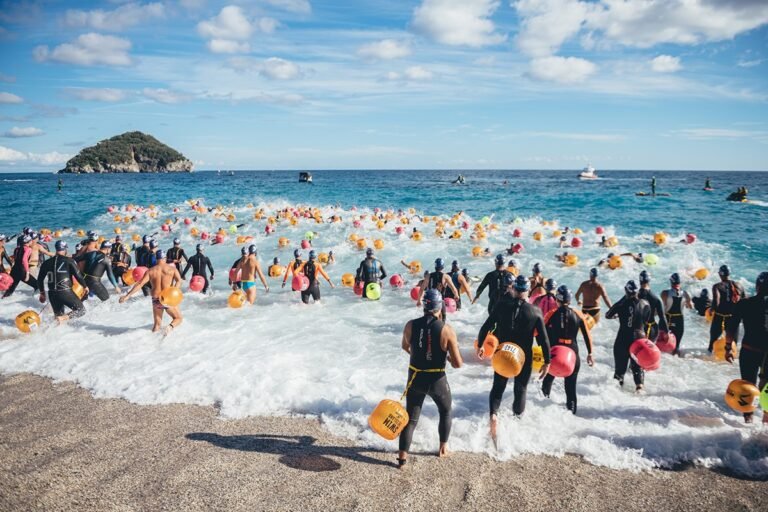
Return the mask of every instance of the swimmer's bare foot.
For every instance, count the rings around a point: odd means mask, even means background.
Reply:
[[[497,434],[498,418],[496,414],[492,414],[490,420],[490,434],[495,446],[496,446],[497,440]]]
[[[447,443],[441,443],[439,448],[438,457],[443,458],[449,457],[450,455],[450,451],[449,453]]]
[[[173,331],[174,327],[173,325],[169,325],[162,330],[163,337],[166,337]]]

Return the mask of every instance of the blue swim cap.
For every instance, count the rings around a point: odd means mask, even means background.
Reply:
[[[180,239],[176,238],[174,238],[173,243],[175,245],[180,245]]]
[[[100,249],[108,249],[112,247],[112,243],[111,242],[107,240],[108,241],[103,241],[100,247]]]
[[[435,269],[438,271],[442,270],[444,267],[444,263],[442,258],[437,258],[435,261]]]
[[[241,247],[241,253],[242,255],[246,255],[247,253],[247,249],[245,247]]]
[[[646,270],[644,270],[640,272],[639,276],[639,280],[641,284],[646,284],[651,282],[651,278],[649,274]]]
[[[67,251],[68,246],[67,242],[63,240],[57,240],[55,244],[55,248],[57,252],[63,251]]]
[[[678,273],[672,273],[670,277],[670,283],[673,285],[677,285],[681,283],[681,279]]]
[[[152,239],[153,238],[149,235],[144,235],[142,240],[144,244],[149,243]]]
[[[514,286],[515,290],[523,292],[529,290],[529,282],[527,278],[523,275],[519,275],[514,281]]]
[[[533,273],[536,274],[540,274],[541,272],[541,267],[539,262],[535,263],[532,269]]]
[[[375,253],[374,252],[372,248],[368,248],[366,251],[366,256],[371,256]]]
[[[293,253],[295,259],[296,258],[300,258],[301,254],[299,249],[295,249]]]
[[[561,285],[557,290],[555,296],[556,300],[568,305],[571,301],[571,293],[566,285]]]
[[[497,267],[498,266],[500,266],[504,264],[504,257],[502,254],[498,254],[495,259]]]
[[[151,240],[149,245],[151,249],[157,248],[159,244],[158,243],[157,241],[153,240]]]
[[[96,233],[90,232],[92,233],[88,235],[88,240],[91,241],[96,241],[98,240],[98,236]]]
[[[439,291],[435,289],[428,289],[425,293],[423,299],[423,307],[425,312],[434,312],[441,311],[443,306],[443,298]]]
[[[253,244],[251,244],[248,248],[248,253],[256,255],[257,253],[257,249],[255,245]]]
[[[544,287],[546,291],[550,291],[554,290],[557,285],[556,281],[554,279],[550,278],[546,280]],[[564,284],[561,288],[565,286]]]
[[[626,284],[624,288],[625,292],[629,295],[636,295],[638,292],[638,287],[634,280],[629,280]]]
[[[590,277],[597,277],[599,272],[598,270],[599,269],[595,267],[591,269],[590,270]]]
[[[313,250],[312,249],[309,253],[309,259],[312,260],[316,259],[316,252]]]
[[[158,262],[164,259],[165,259],[165,250],[164,252],[161,248],[160,250],[156,251],[155,255]]]
[[[718,272],[720,276],[726,276],[726,277],[730,275],[730,270],[728,266],[729,265],[723,265],[719,268],[719,272]]]
[[[508,267],[512,267],[517,268],[517,263],[514,259],[510,259],[507,264]]]

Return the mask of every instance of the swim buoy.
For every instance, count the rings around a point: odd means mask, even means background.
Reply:
[[[578,235],[583,234],[583,231],[579,228],[574,228],[572,232],[574,233],[572,234]]]
[[[607,247],[615,247],[619,245],[619,241],[617,237],[615,236],[611,236],[613,237],[608,238],[606,242],[607,242]]]
[[[385,222],[381,220],[378,220],[376,224],[377,229],[381,230],[382,229],[385,227]]]
[[[375,247],[378,251],[379,250],[383,249],[385,245],[382,239],[377,239],[375,240],[374,241],[374,249]]]
[[[446,298],[445,297],[444,302],[446,313],[455,313],[457,310],[457,305],[456,301],[452,298]]]
[[[176,287],[168,287],[160,292],[159,301],[164,305],[170,307],[175,307],[179,305],[183,300],[183,293],[180,288]]]
[[[137,282],[141,281],[148,270],[148,268],[143,266],[138,266],[134,268],[132,272],[132,276],[135,282]]]
[[[523,232],[522,231],[520,228],[515,228],[513,231],[512,235],[514,238],[518,238],[522,237]]]
[[[696,242],[697,238],[697,236],[696,235],[692,233],[688,233],[686,236],[686,243],[688,244],[692,244]]]
[[[235,267],[236,268],[231,268],[229,271],[229,281],[233,282],[233,283],[242,281],[241,280],[241,273],[242,275],[241,269],[239,269]]]
[[[493,356],[492,361],[492,365],[495,372],[506,378],[512,378],[517,376],[522,370],[525,360],[525,355],[522,349],[517,344],[510,342],[501,343],[501,344]]]
[[[753,384],[748,381],[741,379],[737,379],[730,382],[727,388],[724,398],[727,405],[736,412],[745,413],[751,413],[756,410],[760,402],[760,390]]]
[[[208,239],[210,235],[206,232],[204,231],[200,233],[200,237],[202,240],[206,240]]]
[[[389,281],[390,285],[394,288],[399,288],[403,286],[404,282],[402,277],[398,274],[395,274],[391,276]]]
[[[658,348],[650,339],[641,338],[634,341],[630,347],[630,355],[643,370],[648,371],[657,370],[660,366],[660,352]]]
[[[573,373],[577,357],[575,351],[572,349],[563,345],[556,345],[550,349],[550,367],[548,373],[556,377],[568,377]]]
[[[215,240],[216,243],[219,244],[223,243],[225,239],[225,235],[221,233],[220,233],[216,235]]]
[[[644,261],[646,265],[653,266],[657,264],[659,260],[658,256],[654,254],[648,254],[644,256]]]
[[[455,239],[459,239],[462,237],[462,233],[458,230],[456,230],[451,234],[450,238]]]
[[[583,314],[583,319],[586,326],[588,330],[589,330],[593,329],[597,322],[596,323],[595,317],[589,314]]]
[[[578,248],[582,247],[582,241],[580,238],[576,237],[574,237],[571,241],[571,246],[574,248]]]
[[[292,290],[295,291],[302,291],[302,292],[307,290],[309,286],[309,280],[304,274],[298,274],[293,277],[292,284]]]
[[[553,238],[560,238],[562,235],[562,231],[560,230],[554,230],[553,233]]]
[[[355,283],[355,278],[353,274],[349,273],[345,273],[344,275],[343,273],[341,280],[342,286],[347,287],[353,287]]]
[[[575,266],[579,261],[579,257],[574,254],[567,254],[564,261],[565,266],[570,267]]]
[[[422,266],[420,262],[421,261],[415,260],[409,263],[409,270],[411,274],[420,274],[422,270]]]
[[[404,228],[401,226],[397,226],[395,229],[396,234],[398,234],[399,235],[404,233]]]
[[[668,353],[672,353],[675,351],[677,342],[675,334],[671,332],[660,331],[657,338],[656,345],[661,352]]]
[[[78,298],[82,300],[85,296],[86,292],[82,285],[77,281],[76,280],[72,282],[72,285],[71,290]]]
[[[358,296],[362,296],[364,289],[364,283],[361,281],[357,281],[359,282],[355,282],[353,288],[353,292]]]
[[[185,218],[183,222],[184,222],[185,225],[191,225],[192,222],[191,219],[187,218]]]
[[[269,269],[269,276],[273,278],[276,278],[281,276],[282,275],[284,271],[284,267],[283,267],[279,265],[271,265]]]
[[[519,243],[517,243],[512,246],[512,253],[515,254],[519,254],[524,251],[524,247],[523,244]]]
[[[694,275],[696,279],[701,280],[703,280],[707,278],[709,274],[709,271],[705,268],[701,268],[696,271]]]
[[[324,252],[322,252],[318,254],[318,261],[323,264],[327,264],[329,261],[329,254]]]
[[[539,371],[544,363],[543,351],[542,347],[538,345],[534,345],[532,348],[532,367],[533,371]]]
[[[412,240],[417,241],[421,241],[422,239],[422,233],[417,231],[417,232],[412,233],[411,238]]]
[[[10,275],[4,272],[0,274],[0,291],[5,291],[9,289],[12,285],[14,280],[13,279]]]
[[[763,388],[760,395],[760,405],[762,409],[764,412],[768,412],[768,382]]]
[[[474,246],[472,249],[472,256],[474,257],[478,257],[482,256],[483,249],[479,246]]]
[[[483,345],[483,359],[491,358],[496,351],[498,347],[499,343],[498,339],[493,333],[488,333],[485,338]],[[474,342],[475,354],[479,350],[477,338]]]
[[[542,233],[537,231],[538,232],[534,232],[533,237],[534,240],[537,241],[541,241],[543,236]]]
[[[357,249],[361,250],[365,250],[367,247],[367,242],[364,238],[360,238],[356,241],[356,245]]]
[[[416,286],[412,288],[410,292],[410,296],[414,301],[418,301],[420,296],[421,290],[419,286]]]
[[[668,238],[666,234],[662,232],[656,232],[654,236],[654,243],[657,245],[662,245],[666,243]]]
[[[136,283],[133,277],[133,270],[135,269],[129,268],[125,270],[125,271],[122,275],[122,279],[123,283],[127,286],[131,286]]]
[[[194,292],[200,292],[204,289],[205,283],[205,279],[200,275],[195,275],[190,280],[189,289]]]
[[[713,356],[716,361],[726,361],[726,353],[725,349],[726,343],[726,339],[724,335],[723,335],[713,343]],[[736,343],[732,343],[731,349],[734,360],[738,360],[738,347]]]
[[[379,283],[369,283],[366,287],[365,291],[366,297],[370,300],[379,300],[381,296],[381,287]]]
[[[37,329],[41,325],[41,320],[38,314],[32,310],[26,310],[15,317],[15,326],[23,333],[30,333]]]
[[[397,438],[408,423],[409,417],[404,407],[398,402],[393,400],[385,399],[380,402],[370,415],[368,419],[368,423],[371,429],[386,440],[393,440]]]
[[[623,262],[620,256],[615,255],[610,258],[608,262],[609,267],[613,270],[615,270],[622,267],[623,266]]]
[[[235,290],[228,298],[228,307],[236,309],[241,308],[245,303],[247,299],[245,293],[241,290]]]
[[[301,241],[301,248],[304,249],[308,249],[311,247],[311,243],[307,240],[306,239]]]
[[[278,240],[278,246],[279,248],[283,248],[289,245],[290,241],[285,237],[280,237]]]
[[[229,233],[232,234],[236,234],[238,229],[237,226],[237,225],[232,224],[229,228]],[[229,221],[233,220],[235,219],[232,219]]]

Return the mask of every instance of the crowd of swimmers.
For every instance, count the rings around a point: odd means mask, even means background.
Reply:
[[[658,296],[651,288],[652,276],[645,270],[624,285],[624,294],[613,303],[600,280],[600,265],[590,269],[588,278],[573,289],[544,276],[541,264],[533,265],[530,276],[525,276],[514,260],[507,261],[502,253],[494,258],[495,268],[486,274],[473,294],[469,273],[455,259],[447,272],[443,258],[436,258],[433,271],[425,271],[418,285],[417,303],[424,315],[405,324],[401,347],[410,354],[406,407],[410,420],[400,437],[398,460],[404,466],[425,397],[430,396],[439,410],[440,455],[446,454],[451,425],[451,394],[445,370],[447,363],[458,369],[463,363],[455,333],[446,320],[446,304],[450,299],[460,310],[462,293],[474,305],[487,289],[487,317],[477,333],[477,357],[486,357],[483,344],[491,331],[500,342],[514,341],[525,354],[522,370],[513,380],[513,414],[518,417],[525,412],[527,388],[533,371],[534,339],[541,350],[543,364],[538,371],[543,395],[549,398],[555,377],[548,374],[551,348],[562,344],[576,353],[576,366],[564,382],[567,409],[577,415],[577,380],[580,369],[578,337],[581,333],[589,367],[594,364],[590,325],[599,322],[605,305],[605,318],[620,321],[613,347],[615,380],[624,387],[626,370],[630,371],[636,391],[643,391],[645,372],[630,354],[630,345],[640,337],[654,341],[671,333],[676,337],[675,354],[679,354],[685,331],[685,310],[693,310],[698,316],[712,315],[708,350],[713,351],[715,342],[725,335],[725,360],[732,362],[741,324],[745,327],[739,359],[741,378],[763,388],[768,370],[768,272],[760,273],[755,282],[756,295],[749,298],[740,284],[732,279],[728,265],[719,267],[719,283],[693,297],[683,290],[679,273],[669,275],[668,284]],[[35,231],[25,228],[21,234],[9,237],[0,234],[0,273],[8,273],[11,281],[2,298],[12,295],[21,283],[39,292],[40,302],[49,302],[59,323],[84,315],[83,300],[90,296],[106,302],[110,295],[103,281],[104,274],[117,293],[122,293],[121,282],[131,288],[118,299],[121,304],[140,291],[151,299],[155,331],[170,332],[184,321],[179,307],[166,305],[161,299],[161,292],[186,280],[188,275],[202,282],[202,293],[207,291],[216,273],[203,244],[197,244],[194,254],[188,256],[177,237],[165,251],[151,234],[143,237],[141,245],[129,248],[119,235],[107,241],[91,230],[70,254],[67,242],[57,239],[52,250]],[[305,261],[297,248],[292,261],[283,268],[276,257],[266,271],[266,276],[282,278],[282,287],[291,278],[302,274],[309,282],[301,291],[302,302],[320,301],[320,278],[335,286],[323,266],[336,262],[333,253],[324,255],[322,262],[313,248]],[[228,284],[235,290],[242,290],[251,304],[255,302],[257,277],[267,293],[270,289],[255,244],[244,247],[230,269]],[[355,285],[365,289],[371,284],[378,284],[389,275],[370,247],[355,273]],[[496,440],[499,408],[509,379],[495,372],[489,396],[490,435]],[[136,282],[127,277],[127,270],[135,265],[149,269]],[[162,330],[163,314],[168,314],[172,322]],[[15,239],[17,245],[10,255],[5,247]],[[753,413],[744,413],[745,422],[753,422]],[[643,255],[625,254],[640,262]]]

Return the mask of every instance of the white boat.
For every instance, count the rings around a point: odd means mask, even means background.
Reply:
[[[310,183],[312,183],[312,177],[311,173],[307,172],[300,172],[299,178],[299,182]]]
[[[579,179],[588,179],[586,180],[594,179],[598,179],[598,176],[595,171],[595,168],[590,165],[589,165],[583,169],[582,172],[578,175]]]

